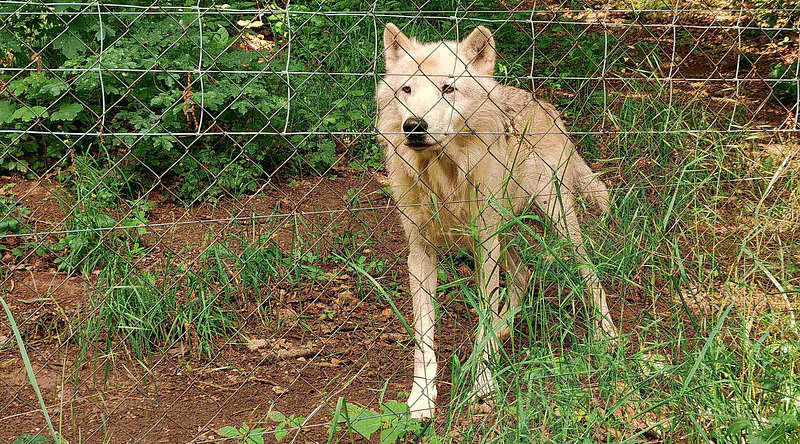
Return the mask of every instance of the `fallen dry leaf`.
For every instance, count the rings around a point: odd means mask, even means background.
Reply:
[[[252,351],[256,351],[262,348],[267,346],[269,344],[267,340],[263,339],[261,339],[255,338],[257,339],[249,338],[247,346],[248,350]]]
[[[278,310],[279,314],[280,317],[285,318],[293,318],[297,317],[297,312],[295,311],[291,308],[287,307],[283,307]]]

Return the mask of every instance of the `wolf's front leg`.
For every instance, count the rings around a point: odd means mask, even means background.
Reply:
[[[437,284],[437,256],[433,248],[420,242],[411,245],[408,260],[408,265],[410,273],[410,287],[413,299],[413,310],[415,341],[414,366],[414,380],[408,401],[409,409],[412,419],[433,418],[437,393],[434,379],[437,371],[437,362],[434,349],[435,315],[432,299],[435,295]]]

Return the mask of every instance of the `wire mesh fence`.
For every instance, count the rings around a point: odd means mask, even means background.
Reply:
[[[215,442],[401,440],[569,442],[573,441],[732,442],[747,437],[797,439],[800,407],[794,313],[800,270],[798,159],[800,108],[800,7],[793,2],[661,1],[559,2],[319,1],[239,2],[42,2],[1,0],[0,7],[0,241],[2,293],[8,316],[0,321],[0,437],[9,442]],[[384,165],[427,116],[424,131],[438,144],[432,107],[449,104],[450,114],[471,113],[462,76],[501,83],[482,93],[499,110],[523,95],[551,114],[548,126],[521,129],[529,137],[561,134],[575,144],[581,160],[609,186],[611,210],[603,215],[581,200],[580,252],[558,236],[559,222],[545,202],[563,200],[561,191],[539,191],[545,212],[508,216],[500,234],[530,268],[510,338],[498,346],[474,338],[488,312],[481,289],[480,257],[453,246],[437,246],[442,262],[421,276],[414,274],[407,215],[437,203],[404,201]],[[420,42],[463,41],[480,25],[491,31],[494,62],[486,76],[444,71],[447,85],[430,75],[408,40],[403,49],[421,73],[400,71],[401,83],[390,80],[385,35],[389,22]],[[438,410],[432,421],[416,421],[406,403],[417,376],[414,355],[424,344],[410,293],[432,278],[429,333],[436,331]],[[619,339],[593,338],[594,307],[584,294],[593,284],[585,269],[604,287]],[[434,103],[420,113],[410,100],[412,80],[421,76],[438,90]],[[507,125],[498,129],[466,128],[464,136],[515,134],[518,110],[496,114]],[[497,393],[491,403],[475,400],[473,386],[490,367]],[[437,171],[428,163],[411,167],[420,184]],[[378,119],[395,113],[404,115],[394,129],[382,130]],[[511,297],[518,273],[508,272],[500,296]],[[473,351],[497,347],[491,360]],[[388,90],[392,109],[375,97]],[[513,85],[517,96],[492,95]],[[463,202],[435,190],[451,206]],[[402,127],[410,116],[418,119],[415,128]]]

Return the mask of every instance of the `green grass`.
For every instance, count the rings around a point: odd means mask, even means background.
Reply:
[[[140,236],[146,233],[147,212],[154,207],[147,199],[136,196],[136,179],[119,166],[105,148],[96,153],[74,154],[71,166],[59,175],[66,188],[63,194],[57,199],[68,215],[65,226],[67,233],[51,249],[55,251],[64,251],[56,261],[60,269],[69,272],[76,272],[85,276],[120,256],[141,256],[144,252],[140,244]]]
[[[210,243],[197,260],[180,263],[176,266],[167,265],[165,269],[146,269],[136,261],[139,257],[134,251],[124,255],[110,254],[103,257],[104,266],[99,272],[91,294],[91,308],[79,336],[83,354],[94,350],[93,345],[102,340],[107,356],[129,350],[136,359],[143,360],[177,345],[200,356],[210,357],[216,352],[219,341],[233,335],[240,321],[240,311],[254,303],[271,330],[282,324],[276,296],[263,290],[270,281],[283,281],[288,285],[307,285],[322,277],[322,270],[313,264],[313,256],[298,250],[286,253],[266,235],[251,241],[235,236],[206,240]]]
[[[797,419],[800,403],[796,370],[800,359],[796,339],[768,333],[755,334],[748,327],[753,320],[737,313],[730,306],[706,318],[709,329],[702,335],[690,335],[668,312],[639,325],[636,332],[625,332],[631,337],[609,351],[608,344],[577,341],[565,345],[535,337],[526,338],[521,346],[496,364],[494,369],[506,395],[497,407],[497,423],[488,428],[476,423],[461,429],[455,421],[447,426],[471,441],[490,442],[517,442],[521,439],[539,442],[638,442],[639,438],[660,439],[664,442],[740,442],[743,436],[750,442],[795,442],[800,436]],[[529,310],[524,310],[523,320],[538,324],[546,332],[552,324],[529,319]],[[458,393],[469,389],[469,380],[456,384]],[[467,408],[467,401],[455,402],[456,407]]]

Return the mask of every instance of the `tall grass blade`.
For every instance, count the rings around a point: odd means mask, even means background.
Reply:
[[[52,423],[45,403],[42,396],[29,358],[27,354],[26,349],[19,330],[12,313],[4,298],[0,295],[0,300],[8,318],[22,358],[24,363],[27,375],[37,397],[38,402],[41,408],[51,436],[56,444],[61,442],[59,437],[56,433]]]

